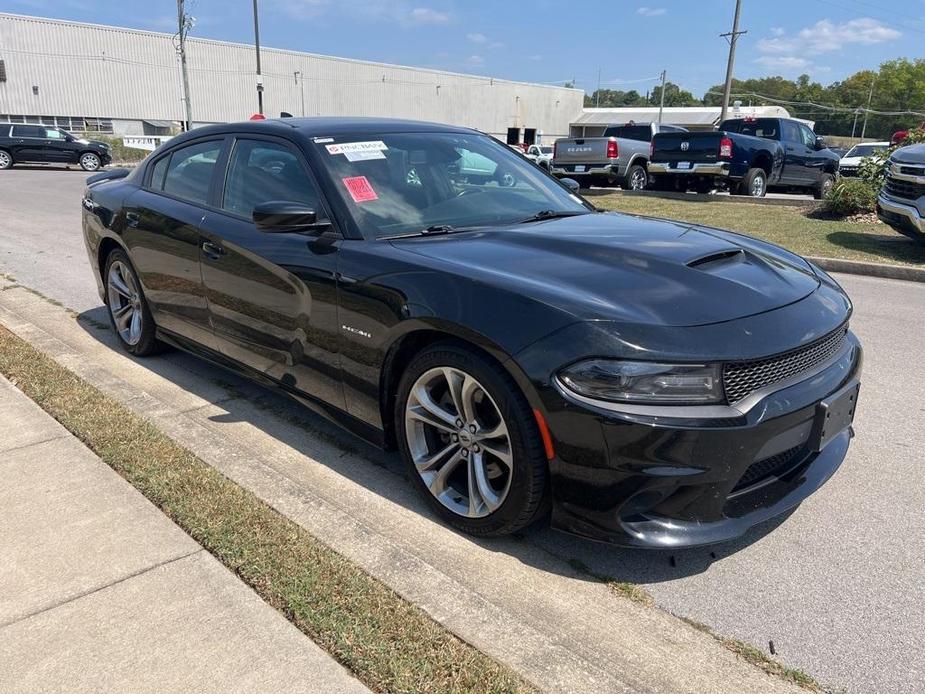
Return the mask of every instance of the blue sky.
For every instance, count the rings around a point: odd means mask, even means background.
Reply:
[[[707,87],[723,80],[727,47],[718,34],[731,29],[734,0],[571,0],[259,0],[263,45],[340,56],[474,73],[527,81],[562,82],[573,78],[590,93],[596,87],[600,68],[602,87],[647,91],[663,68],[670,79],[700,96]],[[804,72],[826,84],[894,57],[925,57],[925,0],[905,0],[901,3],[872,0],[744,0],[741,27],[749,32],[740,39],[736,75],[743,78],[779,74],[792,78]],[[0,0],[2,11],[173,32],[176,21],[176,0]],[[252,42],[251,0],[187,0],[189,12],[197,18],[194,36],[242,42]]]

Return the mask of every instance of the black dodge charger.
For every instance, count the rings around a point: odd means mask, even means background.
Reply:
[[[642,547],[680,547],[728,540],[798,504],[828,480],[846,457],[859,387],[861,348],[848,326],[853,305],[838,284],[820,269],[781,248],[733,233],[684,223],[599,212],[562,183],[490,137],[468,129],[410,121],[318,118],[252,122],[200,128],[173,139],[132,172],[107,172],[90,178],[83,202],[83,230],[98,287],[123,348],[138,357],[171,344],[281,390],[370,441],[399,449],[419,490],[442,518],[465,532],[486,536],[514,532],[550,512],[554,527],[593,538]]]

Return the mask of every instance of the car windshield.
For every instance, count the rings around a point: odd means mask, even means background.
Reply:
[[[543,154],[552,154],[553,152],[553,147],[551,146],[544,146],[540,147],[540,149]]]
[[[322,166],[364,236],[371,239],[417,233],[427,230],[452,231],[492,225],[512,224],[541,213],[545,216],[590,213],[592,208],[526,159],[519,157],[508,148],[489,137],[473,133],[410,133],[348,135],[314,140]]]
[[[872,155],[878,151],[882,151],[886,148],[881,145],[856,145],[844,156],[849,157],[867,157]]]

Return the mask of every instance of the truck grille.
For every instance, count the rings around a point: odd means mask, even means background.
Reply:
[[[727,363],[724,367],[723,380],[727,401],[731,404],[735,404],[752,393],[765,387],[797,376],[810,370],[834,356],[841,348],[846,338],[848,327],[846,323],[841,327],[809,345],[785,353],[759,360]]]
[[[890,196],[911,200],[916,200],[925,194],[925,184],[920,184],[909,181],[898,179],[888,176],[886,180],[885,190]]]

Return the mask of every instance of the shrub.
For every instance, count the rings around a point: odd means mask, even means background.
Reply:
[[[907,137],[900,145],[891,147],[887,150],[883,150],[863,159],[860,164],[858,174],[860,178],[868,182],[878,192],[884,182],[889,157],[898,149],[902,147],[925,142],[925,130],[916,129],[909,131]]]
[[[823,209],[826,213],[840,218],[862,213],[868,213],[874,211],[878,188],[874,186],[868,181],[861,178],[839,178],[823,201]]]

